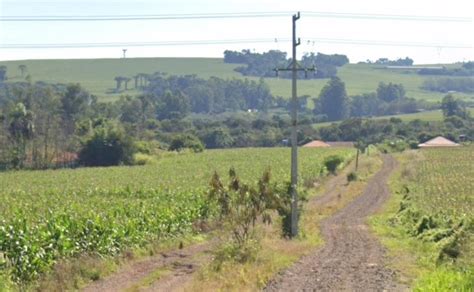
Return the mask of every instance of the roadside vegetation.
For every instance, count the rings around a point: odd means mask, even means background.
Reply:
[[[375,230],[390,251],[394,267],[402,273],[402,280],[412,285],[415,291],[472,291],[474,281],[474,255],[472,245],[474,238],[474,219],[472,213],[474,206],[472,191],[474,187],[474,169],[472,164],[474,150],[472,146],[447,149],[424,149],[420,151],[409,151],[398,155],[401,165],[400,170],[392,177],[391,186],[393,196],[381,214],[373,217],[371,221]]]
[[[324,244],[320,232],[320,224],[322,220],[332,215],[345,206],[362,193],[368,181],[380,168],[382,163],[379,155],[374,152],[369,156],[363,154],[359,167],[358,180],[348,183],[346,176],[354,170],[354,162],[347,166],[341,164],[337,171],[337,176],[332,175],[314,180],[305,188],[301,188],[300,193],[304,197],[300,218],[300,229],[299,236],[293,240],[289,240],[282,235],[282,218],[275,212],[272,217],[274,223],[270,225],[258,224],[255,229],[255,237],[258,242],[258,249],[254,250],[253,257],[246,261],[240,261],[233,258],[230,250],[220,250],[219,255],[227,255],[228,260],[224,261],[218,258],[211,262],[197,273],[193,278],[194,279],[183,288],[198,291],[207,291],[211,290],[228,291],[254,291],[263,289],[276,274],[288,268],[304,256],[312,252],[318,247]],[[323,195],[325,199],[324,204],[318,201]]]

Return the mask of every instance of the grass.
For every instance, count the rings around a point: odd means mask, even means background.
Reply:
[[[472,211],[473,197],[472,190],[473,178],[472,155],[474,148],[469,147],[446,149],[432,149],[405,153],[398,156],[401,166],[398,171],[394,173],[390,181],[392,196],[381,212],[370,219],[371,226],[382,242],[388,248],[391,267],[401,272],[401,281],[413,287],[414,291],[471,291],[474,287],[474,269],[472,241],[474,237],[472,227],[460,232],[455,230],[455,235],[436,241],[430,240],[429,235],[440,231],[444,232],[450,228],[442,221],[435,221],[441,218],[447,219],[448,225],[459,220],[465,220],[466,224],[473,219]],[[432,218],[436,223],[427,231],[414,237],[412,228],[401,216],[400,210],[402,205],[414,207],[424,218]],[[452,259],[441,258],[442,252],[447,241],[452,240],[452,236],[461,236],[455,247],[460,253],[456,258]],[[409,202],[403,190],[406,186],[409,190]]]
[[[339,198],[335,198],[326,205],[320,205],[310,201],[305,205],[300,224],[300,236],[294,240],[281,239],[278,223],[260,230],[261,242],[260,250],[255,261],[246,263],[226,262],[222,265],[220,270],[215,270],[212,264],[202,269],[185,289],[195,291],[259,291],[279,272],[292,265],[303,256],[313,251],[319,246],[323,244],[323,240],[320,235],[320,222],[325,218],[335,213],[361,194],[368,180],[381,166],[381,160],[376,154],[370,157],[363,156],[360,163],[359,174],[360,180],[351,183],[342,187],[338,186],[343,196]],[[309,199],[319,196],[325,192],[324,183],[317,188],[309,189]],[[353,162],[339,174],[344,178],[354,167]]]
[[[443,121],[444,117],[441,110],[434,110],[432,111],[427,111],[418,113],[406,114],[392,115],[382,116],[370,118],[370,119],[377,120],[387,119],[394,118],[398,118],[405,122],[409,122],[414,120],[429,121]],[[339,123],[337,122],[324,122],[320,123],[312,124],[316,129],[327,126],[331,125],[333,123]],[[471,115],[474,115],[474,108],[467,108]]]
[[[26,65],[33,81],[43,81],[55,83],[80,83],[92,93],[98,96],[103,100],[115,100],[119,95],[107,92],[115,87],[114,77],[119,76],[131,77],[139,73],[152,73],[159,71],[175,75],[195,74],[203,78],[214,76],[222,78],[246,78],[233,70],[237,65],[224,63],[222,59],[216,58],[132,58],[128,59],[99,59],[41,60],[1,61],[0,65],[7,66],[8,76],[11,81],[22,81],[18,67],[21,63]],[[390,82],[403,84],[409,97],[433,101],[440,101],[445,94],[421,90],[420,86],[428,77],[394,70],[382,69],[376,66],[364,64],[349,64],[339,68],[338,75],[346,84],[348,94],[353,95],[371,92],[375,91],[379,82]],[[300,80],[298,84],[298,95],[318,96],[323,86],[327,83],[326,79]],[[291,96],[291,79],[266,78],[266,82],[270,85],[273,95],[287,97]],[[457,96],[467,100],[473,100],[473,95],[458,93]],[[136,95],[138,91],[130,90],[121,94]],[[133,89],[133,79],[128,86]],[[248,79],[259,80],[255,76]]]

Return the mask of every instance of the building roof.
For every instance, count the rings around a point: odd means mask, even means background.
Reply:
[[[318,140],[313,140],[315,141],[312,141],[302,146],[303,147],[315,148],[320,147],[330,147],[330,145],[322,141]]]
[[[439,136],[432,139],[418,145],[418,147],[422,148],[427,147],[449,147],[460,146],[460,144],[454,142],[441,136]]]

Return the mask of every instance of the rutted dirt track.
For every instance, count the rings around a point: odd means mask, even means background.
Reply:
[[[396,166],[396,161],[393,157],[386,155],[383,159],[382,169],[372,177],[363,193],[339,212],[323,221],[321,227],[322,235],[326,242],[323,248],[305,257],[293,266],[279,275],[265,287],[265,291],[403,291],[408,289],[396,283],[394,272],[384,266],[384,249],[378,241],[370,232],[365,222],[367,216],[375,212],[389,196],[389,192],[387,184],[388,177]]]
[[[208,251],[211,249],[210,244],[205,243],[203,244],[196,244],[180,250],[161,253],[157,255],[136,263],[125,268],[107,278],[98,281],[85,288],[82,292],[105,291],[111,292],[128,290],[133,291],[174,291],[178,290],[191,279],[194,272],[208,260]],[[165,275],[156,281],[151,280],[150,284],[143,286],[139,283],[152,273],[163,268]],[[197,259],[196,255],[203,255]]]

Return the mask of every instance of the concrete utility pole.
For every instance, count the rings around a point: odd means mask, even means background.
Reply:
[[[297,61],[296,51],[296,47],[301,44],[300,38],[296,39],[296,22],[300,17],[300,11],[297,14],[292,16],[292,61],[289,67],[285,68],[276,68],[275,71],[277,75],[279,71],[292,71],[292,98],[291,117],[292,121],[291,126],[292,126],[291,133],[291,237],[296,237],[298,234],[298,197],[297,190],[298,174],[297,148],[298,144],[297,137],[298,115],[299,102],[297,95],[297,75],[298,71],[304,71],[307,78],[307,71],[315,71],[314,65],[312,68],[304,68],[299,65]]]

